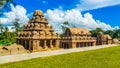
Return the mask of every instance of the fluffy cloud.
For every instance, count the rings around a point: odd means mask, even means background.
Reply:
[[[77,4],[77,9],[81,10],[82,11],[96,9],[110,6],[119,5],[120,4],[120,0],[80,0],[80,4]]]
[[[120,27],[117,26],[113,27],[110,26],[110,25],[100,21],[101,20],[96,20],[91,16],[93,15],[89,13],[85,13],[83,16],[80,11],[75,9],[64,11],[57,9],[53,9],[55,10],[47,10],[47,13],[45,15],[48,19],[50,23],[50,24],[54,25],[54,29],[55,27],[57,32],[61,32],[62,31],[61,28],[61,24],[65,21],[67,21],[71,24],[69,25],[76,26],[82,28],[92,29],[96,29],[98,27],[102,28],[104,30],[110,30],[111,29],[112,30]]]
[[[18,4],[15,8],[11,3],[11,11],[6,13],[4,13],[5,17],[6,18],[0,18],[0,22],[4,25],[12,25],[15,20],[20,20],[18,22],[22,25],[28,22],[28,18],[26,14],[26,9],[23,7],[19,5]]]

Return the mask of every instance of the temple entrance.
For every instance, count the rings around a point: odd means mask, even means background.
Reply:
[[[82,47],[83,43],[80,43],[80,47]]]
[[[24,39],[22,44],[25,48],[25,42]]]
[[[76,47],[78,48],[79,47],[79,43],[76,43]]]
[[[40,46],[43,47],[44,47],[44,40],[41,40],[40,42]]]
[[[24,41],[24,43],[25,49],[29,49],[29,42],[28,41]]]
[[[48,40],[47,39],[46,44],[50,49],[50,40]]]
[[[54,48],[56,44],[56,40],[53,40],[52,43],[52,44]]]
[[[64,49],[66,49],[70,48],[68,44],[66,42],[64,45]]]

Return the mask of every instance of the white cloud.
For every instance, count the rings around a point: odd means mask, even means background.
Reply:
[[[9,30],[9,32],[12,32],[16,30],[12,28],[15,26],[7,26]]]
[[[71,24],[69,25],[73,25],[74,27],[74,25],[81,28],[94,29],[96,29],[98,27],[102,28],[104,30],[110,30],[111,29],[112,30],[120,27],[117,26],[113,27],[110,26],[110,25],[100,21],[101,20],[97,20],[93,19],[92,14],[88,13],[85,13],[83,16],[80,11],[75,9],[64,11],[57,9],[53,9],[55,10],[47,10],[47,13],[45,15],[48,19],[50,24],[52,24],[56,30],[58,32],[62,32],[61,28],[61,24],[65,21],[67,21]]]
[[[18,4],[15,8],[12,4],[11,7],[11,11],[6,13],[4,13],[5,17],[6,18],[0,18],[0,22],[4,25],[12,25],[13,23],[16,19],[20,21],[17,21],[22,25],[28,22],[29,19],[28,18],[26,14],[26,9],[23,7],[19,5]]]
[[[120,4],[120,0],[80,0],[80,2],[81,3],[77,4],[77,9],[81,10],[82,11],[96,9],[110,6],[119,5]]]

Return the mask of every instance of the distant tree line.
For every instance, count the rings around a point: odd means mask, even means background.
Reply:
[[[0,22],[0,44],[12,44],[16,42],[16,39],[15,39],[17,35],[18,30],[19,31],[22,31],[23,28],[19,26],[21,25],[17,22],[19,21],[15,21],[13,24],[13,25],[12,29],[15,31],[10,32],[8,27],[3,26]]]
[[[94,30],[89,31],[91,32],[93,37],[96,37],[98,33],[99,32],[103,32],[104,34],[108,34],[113,38],[118,38],[116,39],[120,40],[120,29],[112,30],[107,30],[105,31],[100,28],[97,28]]]

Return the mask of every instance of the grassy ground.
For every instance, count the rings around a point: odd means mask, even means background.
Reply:
[[[120,68],[120,46],[116,46],[114,47],[106,48],[102,49],[94,50],[82,52],[73,53],[60,55],[47,57],[39,58],[28,60],[17,62],[9,63],[0,65],[0,68]]]

